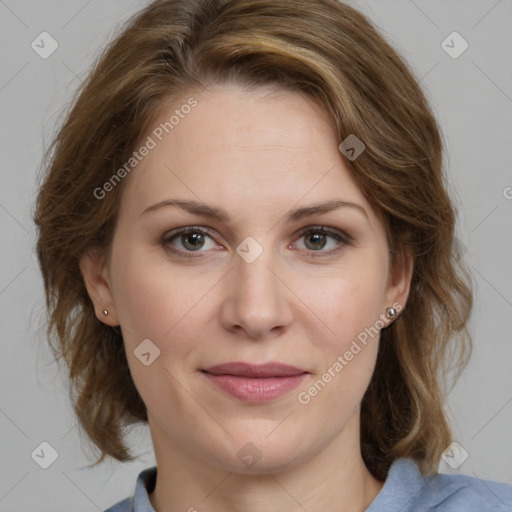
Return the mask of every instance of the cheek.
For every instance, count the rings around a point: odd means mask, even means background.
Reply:
[[[385,281],[376,272],[369,281],[369,274],[354,272],[349,277],[332,280],[321,301],[317,305],[319,316],[330,329],[321,329],[328,334],[321,336],[315,336],[318,359],[321,363],[316,366],[317,373],[307,386],[300,389],[298,401],[306,407],[312,418],[316,415],[322,416],[326,422],[334,426],[346,421],[358,408],[372,377],[378,353],[380,319],[382,300],[381,294]],[[326,404],[332,405],[326,408]]]
[[[124,251],[119,247],[117,254],[113,251],[113,260],[116,264],[112,271],[112,280],[115,302],[131,373],[136,386],[145,404],[149,407],[158,407],[164,396],[171,401],[177,409],[186,408],[186,397],[180,395],[173,380],[183,381],[185,377],[170,362],[181,362],[188,361],[200,338],[191,326],[190,318],[198,306],[199,294],[204,294],[210,286],[190,281],[190,273],[179,272],[167,264],[158,262],[145,251],[140,250]],[[159,356],[146,367],[137,357],[139,345],[148,338],[160,351]],[[153,350],[149,344],[149,351]]]
[[[184,305],[188,303],[187,297],[189,293],[178,275],[172,275],[168,266],[155,265],[144,252],[135,248],[130,251],[125,251],[120,247],[113,249],[113,259],[116,263],[112,271],[112,282],[117,313],[127,343],[136,344],[146,338],[158,340],[173,327],[185,313]]]
[[[172,264],[163,256],[143,248],[124,251],[120,245],[116,252],[113,248],[113,259],[116,263],[112,271],[112,280],[116,309],[126,345],[134,349],[143,339],[151,339],[163,350],[167,346],[171,346],[175,356],[180,350],[187,351],[204,335],[203,325],[209,321],[214,314],[211,310],[211,295],[220,275],[212,272],[200,272],[191,268],[180,268],[177,264]]]
[[[372,377],[378,353],[382,309],[386,279],[386,261],[379,261],[377,257],[371,257],[354,262],[324,282],[323,292],[315,294],[315,305],[314,310],[328,327],[320,329],[326,335],[314,337],[319,357],[318,373],[314,385],[305,390],[304,401],[311,399],[312,410],[318,409],[319,414],[325,401],[332,401],[340,406],[327,413],[332,418],[343,415],[357,407]],[[316,395],[322,395],[322,399],[316,400]]]
[[[383,312],[383,304],[386,280],[385,267],[379,262],[362,260],[360,264],[347,266],[346,269],[324,282],[322,293],[315,294],[315,304],[314,309],[329,328],[327,331],[334,343],[336,349],[342,349],[361,334],[360,338],[364,338],[364,334],[367,330],[380,325],[380,316]]]

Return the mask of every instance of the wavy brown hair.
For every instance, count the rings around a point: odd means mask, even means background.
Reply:
[[[109,327],[97,319],[79,268],[80,257],[94,246],[109,251],[121,197],[127,177],[99,200],[94,193],[128,160],[163,107],[187,92],[203,89],[213,83],[234,82],[250,88],[271,84],[315,98],[328,111],[340,142],[353,133],[364,142],[366,149],[356,160],[346,162],[353,179],[384,221],[391,259],[407,245],[413,250],[414,266],[408,303],[396,320],[381,331],[381,342],[374,374],[361,404],[361,446],[364,462],[374,476],[384,481],[392,461],[402,456],[415,459],[424,475],[436,473],[441,453],[451,441],[451,431],[444,410],[446,378],[455,369],[455,381],[470,357],[472,341],[467,326],[472,306],[472,281],[455,236],[456,209],[449,195],[443,161],[443,144],[440,131],[426,96],[405,61],[361,12],[337,0],[156,0],[120,27],[98,58],[74,100],[44,157],[44,171],[34,215],[38,231],[37,252],[44,281],[48,314],[48,340],[54,354],[68,368],[72,403],[81,427],[101,455],[94,466],[109,456],[121,461],[135,460],[124,440],[126,426],[147,421],[146,408],[131,378],[120,329]]]

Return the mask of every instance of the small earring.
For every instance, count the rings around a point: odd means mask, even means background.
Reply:
[[[386,311],[386,315],[388,319],[393,319],[395,318],[397,313],[395,308],[391,307],[389,307]]]
[[[106,316],[108,316],[108,312],[105,308],[105,310],[103,310],[103,314]]]

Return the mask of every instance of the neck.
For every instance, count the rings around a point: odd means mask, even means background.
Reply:
[[[313,457],[287,464],[278,469],[261,467],[257,472],[254,467],[251,474],[216,465],[205,459],[197,459],[188,452],[184,452],[178,444],[170,444],[169,438],[160,431],[155,421],[151,428],[157,461],[157,482],[154,490],[149,496],[153,508],[158,512],[198,511],[221,512],[240,510],[247,512],[271,512],[317,510],[328,512],[365,512],[382,488],[384,483],[374,478],[365,465],[360,453],[359,437],[353,435],[355,430],[346,429],[327,445],[315,452]]]

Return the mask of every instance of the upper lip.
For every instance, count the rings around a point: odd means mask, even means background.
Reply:
[[[291,376],[303,374],[308,372],[299,368],[277,362],[272,362],[258,365],[241,362],[230,362],[202,369],[204,371],[212,374],[223,375],[229,375],[251,377],[255,378],[260,377],[278,377]]]

